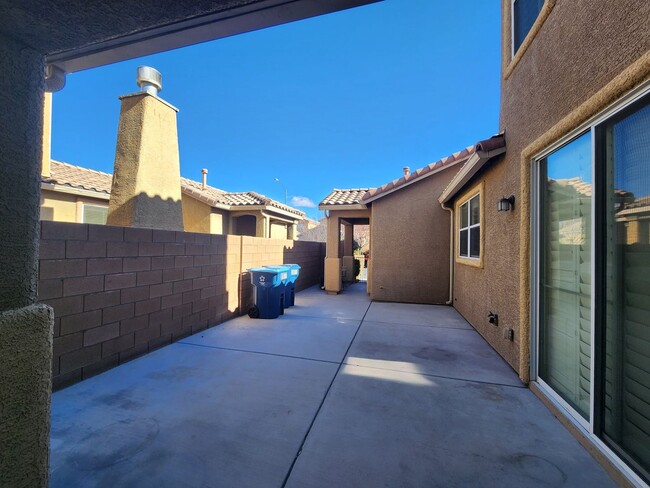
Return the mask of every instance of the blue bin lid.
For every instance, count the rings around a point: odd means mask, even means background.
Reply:
[[[261,286],[265,287],[278,286],[283,283],[280,271],[264,267],[258,267],[256,268],[251,268],[247,270],[251,273],[251,283],[256,286]]]
[[[299,276],[299,272],[301,268],[298,264],[287,264],[284,266],[288,266],[290,268],[289,275],[289,279],[291,282],[295,282]]]
[[[263,269],[264,268],[275,271],[276,272],[280,275],[281,280],[285,283],[289,280],[290,276],[290,267],[287,265],[269,265],[267,266],[263,266]]]

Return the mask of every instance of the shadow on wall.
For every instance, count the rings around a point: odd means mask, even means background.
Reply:
[[[220,323],[248,310],[253,297],[248,268],[269,264],[288,262],[299,264],[302,268],[297,285],[298,291],[321,281],[325,246],[320,243],[298,242],[226,235],[215,235],[164,230],[43,221],[41,225],[39,272],[39,300],[53,307],[55,315],[54,332],[53,387],[58,389],[94,375],[202,330]]]
[[[109,211],[107,219],[107,225],[125,226],[141,228],[170,229],[178,231],[184,231],[183,218],[182,201],[170,198],[164,199],[157,195],[152,196],[145,193],[140,193],[117,206],[112,199],[109,205]]]
[[[237,313],[237,289],[228,286],[228,278],[236,282],[239,271],[237,263],[227,259],[228,236],[221,236],[149,229],[53,222],[41,222],[39,300],[52,306],[55,312],[53,374],[53,387],[57,389],[89,377],[230,318]]]
[[[299,276],[296,282],[296,293],[311,286],[323,284],[324,275],[325,243],[305,241],[298,241],[242,237],[242,271],[240,279],[240,309],[242,314],[254,305],[254,293],[250,275],[248,269],[261,266],[283,264],[297,264],[301,267]]]

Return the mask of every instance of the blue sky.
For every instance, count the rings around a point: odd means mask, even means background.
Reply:
[[[202,167],[208,167],[210,185],[229,191],[256,191],[283,202],[285,189],[273,179],[280,178],[290,197],[306,197],[316,204],[334,188],[376,187],[401,176],[403,165],[415,170],[498,132],[500,57],[500,9],[497,1],[474,0],[460,3],[428,0],[386,0],[380,3],[69,75],[65,89],[54,94],[52,158],[112,173],[120,105],[117,96],[137,91],[134,72],[139,65],[155,66],[163,75],[162,98],[179,108],[178,129],[182,176],[200,180]],[[320,215],[316,208],[299,207],[315,219]]]

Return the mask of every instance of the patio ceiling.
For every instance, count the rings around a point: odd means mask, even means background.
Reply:
[[[97,2],[82,0],[53,0],[46,2],[0,0],[0,33],[47,55],[47,62],[55,64],[68,73],[147,55],[345,9],[380,1],[374,0],[179,0],[162,2],[153,0]]]

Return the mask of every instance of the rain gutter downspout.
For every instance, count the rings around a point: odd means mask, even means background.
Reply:
[[[450,251],[449,274],[449,299],[444,303],[447,305],[453,305],[453,289],[454,267],[454,214],[452,208],[447,207],[445,203],[441,202],[441,207],[450,213]]]

